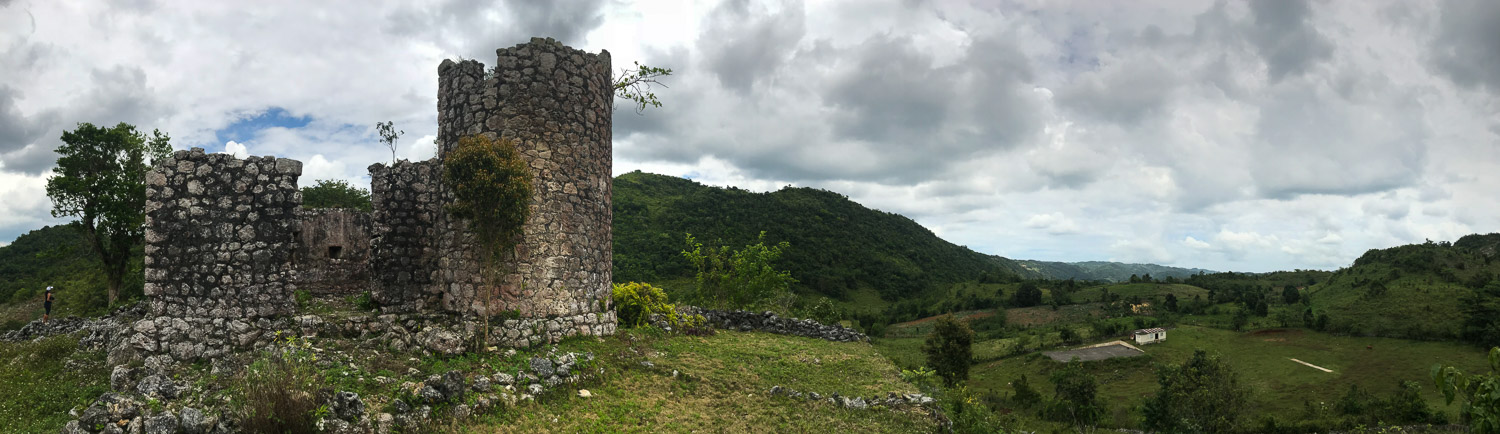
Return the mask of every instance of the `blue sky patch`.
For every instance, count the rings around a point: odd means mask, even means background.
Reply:
[[[299,128],[307,125],[311,120],[310,116],[295,117],[291,116],[283,109],[279,107],[272,107],[254,116],[241,119],[222,129],[215,131],[216,139],[220,145],[230,141],[241,143],[251,141],[259,130],[273,127],[292,128]]]

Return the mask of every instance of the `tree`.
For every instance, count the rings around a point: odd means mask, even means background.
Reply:
[[[1232,328],[1236,331],[1240,331],[1248,324],[1249,316],[1249,310],[1244,308],[1240,309],[1237,309],[1233,315],[1231,321]]]
[[[1095,377],[1085,372],[1079,359],[1074,357],[1064,368],[1052,374],[1051,381],[1054,385],[1054,398],[1048,411],[1050,419],[1073,423],[1081,432],[1086,427],[1095,425],[1104,413],[1104,404],[1097,399],[1097,382]]]
[[[1172,293],[1168,293],[1165,298],[1164,305],[1165,309],[1170,312],[1178,312],[1178,300],[1176,296]]]
[[[1017,291],[1012,298],[1012,305],[1019,307],[1030,307],[1040,304],[1042,298],[1042,294],[1035,282],[1027,281],[1022,283]]]
[[[88,123],[79,123],[74,131],[65,131],[61,137],[63,145],[56,150],[60,156],[46,187],[47,194],[55,204],[50,214],[54,217],[78,217],[71,225],[83,233],[104,267],[108,288],[108,301],[111,305],[118,301],[120,289],[129,265],[132,249],[142,244],[144,233],[144,211],[146,195],[146,175],[150,170],[147,159],[154,160],[166,157],[170,151],[169,136],[154,129],[149,139],[132,125],[121,123],[111,128],[101,128]]]
[[[654,93],[649,90],[654,85],[666,86],[660,82],[659,78],[671,75],[672,70],[668,68],[660,68],[643,65],[634,61],[635,69],[622,70],[620,75],[613,84],[616,96],[631,101],[635,104],[637,113],[642,113],[647,106],[660,108],[661,104]]]
[[[1463,397],[1463,404],[1460,415],[1469,422],[1469,429],[1475,434],[1489,434],[1500,433],[1500,347],[1492,347],[1488,355],[1488,361],[1491,369],[1490,373],[1467,375],[1454,367],[1435,364],[1432,368],[1431,375],[1438,390],[1445,397],[1445,404],[1451,405],[1456,398]]]
[[[1248,402],[1248,388],[1241,384],[1238,375],[1217,356],[1212,356],[1201,350],[1197,350],[1187,363],[1179,366],[1164,366],[1157,371],[1160,388],[1155,396],[1147,400],[1143,408],[1146,430],[1165,432],[1231,432],[1236,428]]]
[[[1284,287],[1282,294],[1285,304],[1295,304],[1301,299],[1301,295],[1295,287],[1290,285]]]
[[[681,253],[696,270],[697,296],[700,301],[711,303],[717,309],[743,309],[761,303],[788,292],[791,284],[798,282],[788,271],[777,271],[772,264],[791,246],[786,240],[770,247],[765,244],[765,232],[761,231],[755,244],[746,246],[740,250],[731,252],[728,246],[706,248],[689,233],[686,237],[687,248]]]
[[[1030,408],[1041,400],[1040,394],[1030,387],[1028,378],[1023,374],[1020,378],[1011,383],[1014,391],[1012,398],[1012,404],[1020,408]]]
[[[398,131],[394,130],[392,121],[378,122],[376,124],[378,133],[381,137],[382,143],[392,151],[392,164],[395,164],[396,160],[397,141],[401,135],[404,135],[404,130]]]
[[[926,354],[927,364],[933,368],[944,381],[947,386],[951,387],[967,379],[972,356],[972,345],[974,333],[965,321],[956,320],[950,315],[944,315],[934,320],[934,330],[929,334],[921,350]]]
[[[1500,279],[1488,283],[1472,295],[1465,298],[1462,309],[1464,314],[1464,320],[1461,332],[1462,338],[1484,347],[1500,346]]]
[[[372,211],[370,192],[365,189],[352,186],[343,180],[317,180],[315,185],[301,188],[304,208],[346,208]]]

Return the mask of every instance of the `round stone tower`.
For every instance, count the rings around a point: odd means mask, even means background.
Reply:
[[[573,327],[605,326],[612,331],[615,320],[609,309],[612,258],[611,205],[612,167],[611,120],[613,97],[610,54],[606,51],[592,54],[565,46],[551,39],[532,38],[531,42],[497,50],[497,67],[486,72],[484,65],[472,60],[457,62],[446,60],[439,66],[438,123],[438,159],[454,148],[461,137],[477,134],[516,140],[520,152],[532,169],[534,190],[531,215],[523,227],[524,238],[517,246],[513,273],[497,286],[491,281],[471,288],[461,281],[437,277],[449,281],[442,303],[447,310],[481,312],[487,309],[477,303],[485,291],[499,288],[500,311],[517,311],[522,318],[581,318],[585,315],[599,317],[601,324],[577,324]],[[578,330],[590,335],[599,331]]]

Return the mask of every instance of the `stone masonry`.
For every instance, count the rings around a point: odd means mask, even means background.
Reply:
[[[159,162],[148,178],[146,285],[151,315],[188,319],[252,319],[295,315],[294,290],[305,289],[325,297],[367,291],[386,314],[500,315],[509,318],[492,333],[492,344],[525,345],[554,341],[570,335],[612,335],[617,321],[609,303],[611,274],[611,118],[613,93],[609,54],[578,51],[550,39],[534,39],[528,44],[497,50],[497,68],[488,72],[476,61],[444,61],[439,67],[439,159],[371,166],[373,213],[344,210],[302,210],[297,182],[302,163],[287,159],[252,157],[244,160],[195,148]],[[490,282],[481,272],[479,250],[466,221],[449,216],[447,207],[454,199],[442,181],[442,158],[462,137],[474,134],[515,140],[535,179],[531,214],[499,280]]]
[[[302,200],[296,181],[301,172],[301,162],[283,158],[253,157],[243,160],[224,154],[205,154],[202,148],[193,148],[157,162],[153,171],[147,175],[147,192],[145,246],[145,295],[151,299],[151,314],[179,317],[219,318],[248,318],[284,315],[293,312],[291,257],[296,220],[294,215]]]
[[[440,307],[447,311],[480,313],[517,312],[523,318],[572,318],[597,324],[594,314],[609,312],[611,249],[611,117],[613,93],[609,53],[591,54],[567,47],[549,39],[534,39],[529,43],[497,50],[497,68],[489,75],[478,61],[444,61],[439,67],[439,159],[455,146],[461,137],[477,134],[517,140],[520,152],[533,169],[534,187],[531,218],[523,226],[524,237],[513,254],[512,270],[503,282],[485,282],[480,275],[475,243],[465,221],[449,218],[442,207],[453,199],[441,181],[441,163],[427,162],[372,166],[372,195],[376,203],[374,257],[377,301],[406,310]],[[492,295],[498,303],[486,305]]]

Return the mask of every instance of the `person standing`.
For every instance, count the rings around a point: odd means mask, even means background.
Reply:
[[[46,289],[44,297],[44,305],[45,311],[43,319],[43,323],[46,324],[49,320],[50,316],[50,312],[52,308],[53,297],[52,290],[53,288],[49,286]]]

